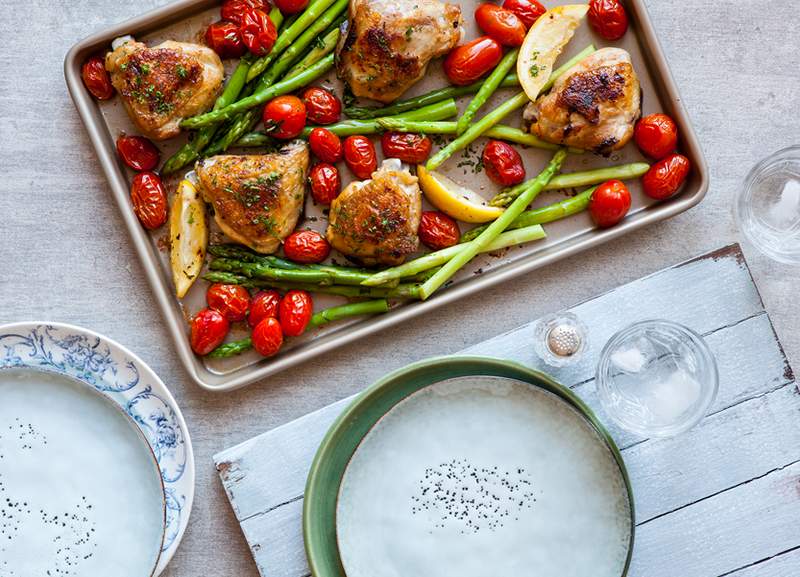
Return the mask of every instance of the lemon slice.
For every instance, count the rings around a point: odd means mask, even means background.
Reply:
[[[171,241],[170,262],[177,298],[183,298],[199,275],[204,261],[208,236],[205,213],[205,206],[198,190],[190,180],[184,179],[178,186],[177,191],[170,210],[170,237]]]
[[[574,4],[555,7],[541,15],[529,30],[521,47],[517,62],[517,73],[520,84],[528,97],[533,101],[537,99],[542,88],[550,77],[554,64],[564,47],[571,39],[575,30],[588,12],[588,4]]]
[[[459,221],[470,223],[485,223],[496,219],[504,212],[504,208],[486,206],[485,200],[473,191],[458,184],[452,180],[434,171],[428,171],[421,165],[417,165],[417,174],[419,183],[428,201],[444,213]]]

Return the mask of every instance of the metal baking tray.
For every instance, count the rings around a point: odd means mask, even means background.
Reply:
[[[628,217],[613,229],[597,230],[586,213],[547,225],[548,239],[477,258],[454,279],[454,283],[425,302],[396,303],[389,313],[369,318],[341,321],[288,341],[279,355],[266,360],[251,352],[232,359],[209,360],[196,357],[189,347],[187,317],[204,306],[206,282],[198,281],[183,301],[175,299],[168,264],[166,227],[152,233],[141,227],[130,206],[129,185],[132,175],[116,157],[114,140],[122,132],[136,132],[117,98],[98,104],[83,86],[80,75],[81,63],[92,53],[108,50],[113,38],[129,34],[153,44],[167,38],[199,42],[207,25],[220,17],[217,0],[181,0],[92,35],[73,46],[65,58],[65,76],[71,96],[86,127],[130,235],[182,361],[192,378],[202,387],[216,392],[239,388],[306,361],[342,345],[387,328],[485,288],[523,274],[684,211],[701,202],[708,187],[708,167],[642,0],[627,0],[626,5],[632,26],[621,42],[607,43],[629,50],[643,89],[643,114],[661,111],[671,115],[679,125],[680,149],[691,161],[694,169],[679,196],[659,203],[643,196],[638,182],[630,183],[634,202]],[[489,182],[483,173],[474,174],[458,154],[442,167],[445,174],[490,196]],[[598,48],[606,44],[583,23],[568,46],[560,63],[593,42]],[[440,62],[432,62],[425,79],[412,88],[404,97],[422,93],[445,84]],[[588,154],[571,156],[564,165],[563,173],[610,164],[609,160]],[[529,177],[542,169],[551,153],[528,148],[523,155]],[[325,215],[307,199],[304,225],[324,231]],[[611,157],[613,163],[631,162],[643,159],[633,143]],[[476,36],[472,15],[477,0],[461,2],[468,38]],[[184,136],[159,144],[165,159],[184,142]],[[543,193],[535,205],[549,204],[562,197],[564,192]],[[337,297],[315,296],[315,306],[322,308],[338,303]],[[319,84],[330,86],[341,95],[341,86],[332,75]],[[178,178],[165,181],[170,196],[174,191]],[[246,335],[245,327],[234,327],[233,339]],[[505,90],[495,95],[494,103],[500,102],[512,92]],[[521,115],[517,113],[503,122],[516,126]],[[473,147],[477,154],[483,148],[480,139]],[[344,182],[350,177],[347,169],[341,170]],[[547,7],[568,2],[547,2]],[[494,106],[491,101],[480,114]],[[212,231],[212,242],[220,235]]]

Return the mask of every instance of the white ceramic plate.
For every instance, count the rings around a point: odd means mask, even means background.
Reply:
[[[134,420],[148,441],[158,463],[163,481],[166,506],[166,528],[161,555],[155,575],[159,574],[172,558],[187,526],[194,496],[195,468],[190,438],[182,415],[174,399],[160,379],[141,359],[114,341],[84,328],[64,324],[30,322],[0,326],[0,369],[15,368],[29,368],[53,372],[87,383],[116,403]]]
[[[0,370],[0,496],[0,576],[15,577],[56,575],[80,577],[92,577],[103,574],[119,577],[141,577],[154,575],[161,552],[165,527],[165,502],[162,478],[153,451],[137,425],[119,406],[92,387],[60,373],[21,367]]]
[[[608,445],[580,412],[556,394],[520,381],[496,377],[459,377],[427,386],[398,403],[378,421],[357,447],[343,477],[336,509],[337,537],[342,564],[348,577],[435,577],[443,575],[466,577],[494,575],[550,577],[619,577],[625,570],[631,532],[631,514],[624,477]]]

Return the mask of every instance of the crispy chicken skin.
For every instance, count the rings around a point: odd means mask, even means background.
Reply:
[[[418,249],[417,233],[421,215],[421,194],[416,178],[395,159],[387,159],[372,175],[370,180],[351,182],[331,204],[327,237],[332,246],[342,253],[368,266],[377,264],[394,265],[401,264],[407,255]]]
[[[350,17],[337,48],[337,75],[348,84],[355,96],[368,98],[387,103],[396,99],[423,76],[431,59],[444,55],[457,45],[463,33],[460,5],[443,3],[438,0],[351,0],[349,7]]]
[[[106,57],[105,65],[111,76],[112,83],[121,96],[127,112],[142,133],[154,140],[163,140],[177,135],[180,131],[179,123],[183,119],[205,111],[212,105],[222,84],[224,74],[223,65],[216,53],[204,46],[181,42],[167,41],[151,49],[142,43],[131,40],[122,44]]]
[[[633,135],[634,124],[641,114],[641,91],[639,81],[627,51],[617,48],[603,48],[590,55],[563,74],[555,83],[550,93],[527,106],[524,113],[524,120],[531,123],[529,132],[547,141],[592,151],[606,155],[625,146]]]
[[[253,155],[218,155],[197,162],[195,168],[204,199],[213,206],[216,222],[225,234],[235,241],[245,245],[258,252],[267,254],[275,252],[283,240],[294,230],[304,205],[305,185],[309,161],[308,146],[300,140],[290,143],[276,153]]]

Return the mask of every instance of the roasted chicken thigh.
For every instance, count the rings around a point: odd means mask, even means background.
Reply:
[[[350,256],[367,266],[378,264],[394,265],[402,263],[406,256],[418,248],[417,233],[421,215],[421,193],[416,178],[395,159],[386,159],[369,180],[351,182],[331,204],[327,237],[332,246],[345,255]]]
[[[349,7],[350,17],[337,49],[337,75],[349,85],[354,95],[387,103],[396,99],[423,76],[431,59],[444,55],[457,45],[463,35],[461,9],[457,4],[450,4],[434,0],[351,0]]]
[[[247,246],[260,253],[273,253],[294,229],[304,206],[305,185],[309,161],[308,145],[301,141],[293,141],[276,153],[253,155],[218,155],[197,162],[195,168],[204,199],[213,206],[215,219],[222,231],[233,240]]]
[[[212,105],[222,84],[224,74],[223,65],[215,52],[204,46],[181,42],[167,41],[152,48],[132,39],[124,42],[106,57],[106,67],[129,115],[142,133],[155,140],[163,140],[177,135],[180,131],[179,123],[183,119],[205,111]]]
[[[527,106],[524,112],[524,120],[530,123],[530,132],[547,141],[605,154],[621,148],[632,138],[635,123],[641,115],[641,91],[639,81],[627,51],[617,48],[604,48],[595,52],[564,73],[555,83],[550,93]]]

